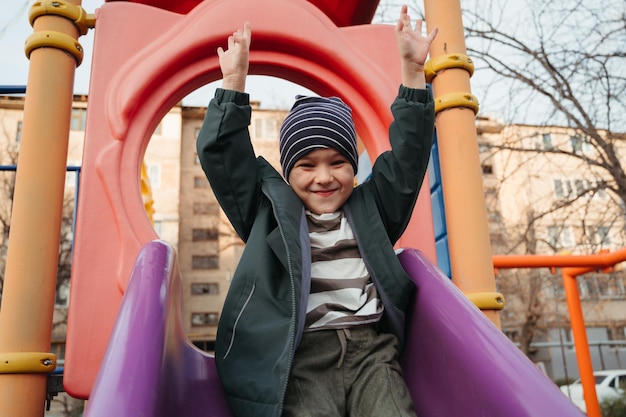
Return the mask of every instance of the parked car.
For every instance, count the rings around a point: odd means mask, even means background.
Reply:
[[[599,402],[624,395],[626,388],[626,369],[619,369],[615,370],[606,370],[594,372],[596,394]],[[569,385],[560,386],[560,390],[571,399],[573,403],[577,406],[584,412],[586,412],[586,406],[583,394],[583,388],[580,379]]]

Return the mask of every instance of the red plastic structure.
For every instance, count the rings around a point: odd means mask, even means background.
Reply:
[[[152,132],[167,111],[193,90],[220,78],[216,49],[224,44],[227,37],[245,21],[250,21],[254,32],[251,54],[250,74],[276,76],[302,85],[322,95],[338,95],[352,107],[358,132],[372,158],[389,148],[387,128],[391,120],[389,106],[396,94],[400,80],[400,72],[392,27],[387,25],[364,25],[341,28],[319,8],[307,1],[272,0],[202,1],[186,15],[142,4],[126,2],[107,2],[98,10],[89,98],[89,105],[76,230],[64,381],[66,390],[75,397],[88,398],[96,377],[133,265],[142,246],[157,237],[145,214],[139,187],[140,163]],[[428,187],[424,187],[409,227],[398,245],[419,249],[431,259],[436,259],[430,201]]]
[[[339,27],[366,24],[371,22],[380,0],[309,0],[309,2],[317,7]],[[204,0],[131,0],[131,2],[143,4],[152,6],[177,13],[187,14]],[[128,1],[126,0],[106,0],[109,1]]]

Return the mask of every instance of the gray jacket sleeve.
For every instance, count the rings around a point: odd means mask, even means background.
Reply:
[[[370,181],[379,211],[392,242],[397,241],[407,226],[427,170],[433,138],[434,124],[434,104],[429,90],[414,89],[400,86],[398,96],[392,104],[391,109],[394,120],[389,128],[389,138],[392,150],[383,153],[377,158],[373,166]]]
[[[197,150],[200,163],[219,202],[237,233],[246,242],[255,217],[260,191],[260,182],[258,176],[258,168],[248,129],[251,118],[251,111],[248,94],[222,89],[217,89],[214,97],[209,104],[205,118],[197,139]]]

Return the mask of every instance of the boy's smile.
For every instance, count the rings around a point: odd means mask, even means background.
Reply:
[[[297,161],[289,174],[289,182],[295,192],[302,201],[306,209],[316,214],[332,213],[338,210],[351,195],[354,184],[354,169],[346,157],[334,148],[321,148],[310,152]]]

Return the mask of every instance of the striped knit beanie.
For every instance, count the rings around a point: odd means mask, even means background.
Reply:
[[[352,117],[351,109],[340,99],[336,97],[329,98],[297,96],[295,103],[283,122],[280,131],[279,148],[281,165],[284,177],[288,181],[289,175],[296,162],[308,153],[316,149],[325,148],[334,148],[343,154],[351,164],[356,175],[358,156],[356,142],[356,133]]]

